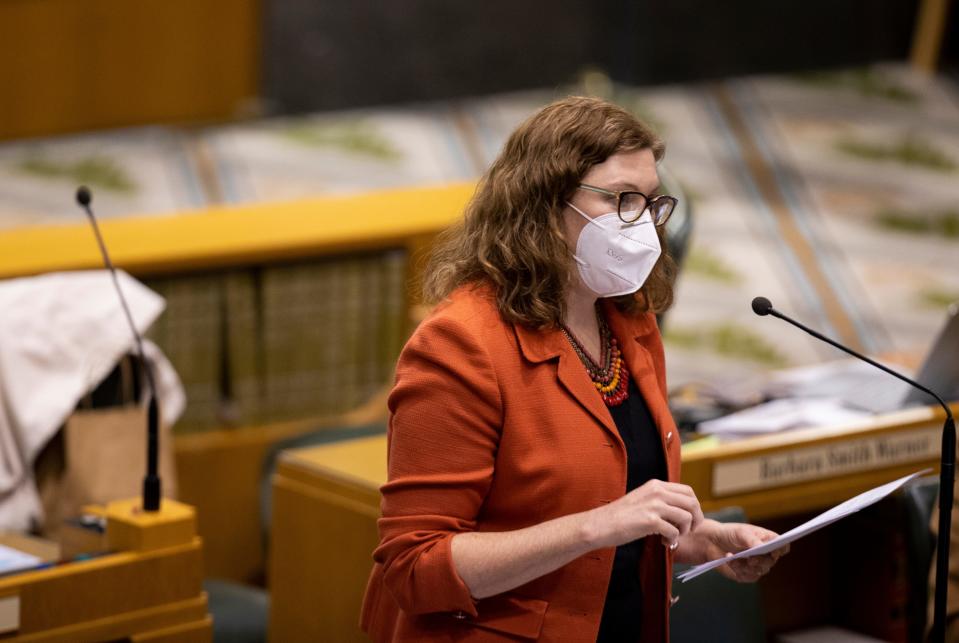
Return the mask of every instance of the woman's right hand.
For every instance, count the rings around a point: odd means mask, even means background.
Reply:
[[[660,535],[667,546],[675,547],[680,537],[696,529],[703,519],[702,511],[693,489],[687,485],[653,479],[615,501],[593,510],[587,523],[586,536],[588,542],[596,548],[618,546],[651,535]]]

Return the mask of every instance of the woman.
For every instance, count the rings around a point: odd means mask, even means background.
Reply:
[[[773,533],[753,526],[705,521],[692,488],[679,484],[680,442],[667,406],[663,351],[654,315],[670,305],[673,263],[661,249],[663,228],[676,200],[660,192],[656,166],[664,146],[646,126],[620,107],[592,98],[567,98],[546,107],[519,126],[481,182],[461,224],[441,239],[426,273],[425,295],[436,307],[403,349],[390,399],[389,480],[382,490],[381,538],[363,607],[362,625],[375,641],[665,641],[667,632],[672,562],[701,563],[773,538]],[[724,565],[727,576],[749,582],[764,574],[782,552]]]

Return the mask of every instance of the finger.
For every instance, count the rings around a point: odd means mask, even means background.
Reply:
[[[776,563],[777,560],[789,552],[789,547],[788,545],[774,550],[770,552],[754,556],[747,557],[750,560],[754,560],[770,566]]]
[[[764,537],[766,533],[770,534],[775,537],[774,533],[751,525],[739,523],[727,523],[722,534],[725,546],[730,550],[736,552],[752,548],[762,544],[767,541]]]
[[[665,497],[670,497],[672,502],[681,504],[685,507],[691,509],[695,506],[695,511],[691,511],[696,517],[697,525],[701,520],[701,513],[700,504],[694,490],[690,486],[677,483],[666,483],[657,490]]]
[[[696,492],[687,484],[681,484],[677,482],[665,482],[653,479],[639,488],[642,489],[647,489],[648,492],[660,495],[660,496],[671,495],[683,496],[698,503],[699,501],[696,497]]]
[[[752,572],[762,576],[768,573],[775,563],[775,561],[767,557],[756,557],[756,558],[749,568]]]
[[[699,502],[694,490],[690,486],[677,483],[664,483],[657,488],[657,492],[664,495],[681,496],[695,502],[698,506]]]
[[[671,506],[667,504],[663,504],[658,511],[660,517],[676,527],[680,535],[685,535],[690,532],[693,519],[692,513],[680,507]]]
[[[691,529],[694,530],[696,529],[704,522],[705,518],[703,512],[697,498],[694,510],[691,515],[692,515],[692,522]]]
[[[663,501],[673,506],[681,508],[690,514],[692,519],[691,527],[695,529],[704,519],[701,507],[697,498],[670,490],[664,493],[662,497]]]
[[[685,484],[673,482],[663,482],[662,488],[669,491],[695,498],[696,497],[695,490],[690,486]]]
[[[751,525],[742,525],[735,532],[740,544],[743,549],[749,549],[761,545],[766,542],[765,531]],[[776,537],[773,533],[771,537]],[[767,532],[771,534],[773,532]]]
[[[765,568],[769,568],[773,566],[776,562],[777,558],[770,554],[758,557],[757,558],[757,564],[764,566]]]
[[[753,582],[759,578],[756,574],[744,566],[739,564],[741,561],[737,560],[717,568],[723,575],[732,580],[740,583]]]
[[[731,568],[733,580],[740,582],[756,582],[763,574],[762,569],[754,569],[746,565],[739,565],[735,564],[743,561],[735,561],[726,566]]]
[[[746,558],[745,560],[751,568],[757,569],[768,568],[772,566],[775,562],[775,559],[768,555],[761,555]]]
[[[703,520],[702,511],[694,492],[691,487],[677,483],[665,482],[653,479],[627,495],[634,495],[635,502],[644,502],[650,497],[658,499],[667,504],[681,508],[687,511],[691,517],[690,529],[696,529]]]
[[[653,523],[653,534],[659,534],[664,540],[664,544],[670,547],[679,540],[680,534],[679,530],[671,523],[661,518],[656,518]]]

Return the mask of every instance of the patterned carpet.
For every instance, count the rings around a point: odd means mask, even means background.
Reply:
[[[154,127],[0,144],[0,228],[77,222],[79,215],[71,200],[77,182],[95,187],[100,216],[160,215],[216,203],[269,202],[316,195],[451,182],[477,177],[498,152],[506,136],[525,116],[557,96],[586,91],[608,96],[646,118],[667,140],[666,165],[683,187],[695,217],[690,249],[665,326],[671,386],[704,380],[733,382],[765,377],[770,369],[833,359],[837,354],[781,323],[755,318],[748,305],[753,295],[767,295],[781,310],[870,353],[921,356],[941,323],[949,303],[959,300],[959,90],[953,79],[922,76],[899,64],[831,73],[740,78],[705,85],[634,88],[612,86],[599,75],[586,76],[584,85],[432,104],[313,115],[199,129]]]

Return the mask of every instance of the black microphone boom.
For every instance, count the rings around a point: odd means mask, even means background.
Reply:
[[[930,637],[930,641],[941,642],[945,640],[945,612],[946,608],[951,522],[956,456],[956,435],[954,418],[950,408],[939,395],[915,381],[811,329],[776,310],[766,297],[757,297],[752,300],[752,309],[759,316],[772,315],[793,325],[813,336],[915,387],[933,397],[945,410],[946,418],[943,426],[939,493],[939,527],[937,537],[936,578],[934,604],[934,619]]]
[[[92,225],[104,263],[109,271],[123,310],[133,335],[137,349],[137,356],[147,380],[149,388],[148,414],[147,469],[143,484],[143,509],[147,511],[158,511],[160,507],[161,491],[161,482],[158,472],[159,415],[156,388],[151,366],[145,356],[143,349],[142,338],[136,327],[120,285],[114,268],[99,230],[96,219],[90,206],[92,199],[91,191],[86,186],[80,186],[76,194],[76,200],[87,215]]]

